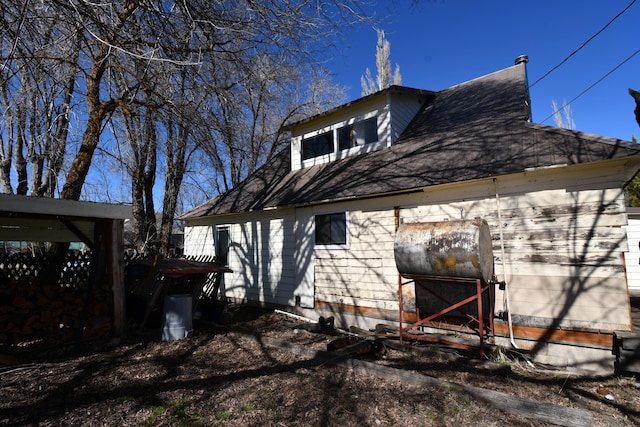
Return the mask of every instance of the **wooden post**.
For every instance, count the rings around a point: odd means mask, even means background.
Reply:
[[[117,219],[112,219],[110,223],[107,247],[108,267],[113,295],[113,314],[114,336],[121,339],[124,335],[126,320],[124,272],[124,248],[123,225],[123,220]]]

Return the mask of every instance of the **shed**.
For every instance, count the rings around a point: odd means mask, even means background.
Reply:
[[[116,337],[123,336],[125,324],[123,222],[132,215],[131,206],[0,194],[0,287],[0,334],[4,343],[46,337],[62,338],[64,334],[79,338],[91,327],[100,328]],[[54,261],[46,251],[52,243],[67,245],[77,241],[84,245],[84,250],[69,251],[65,259]],[[8,242],[39,242],[28,248]]]

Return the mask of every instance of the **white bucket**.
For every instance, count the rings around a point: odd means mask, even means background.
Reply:
[[[165,297],[163,314],[162,337],[162,341],[168,341],[177,340],[188,337],[192,332],[192,299],[191,295],[170,295]]]

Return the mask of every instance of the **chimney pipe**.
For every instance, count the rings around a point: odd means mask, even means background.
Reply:
[[[515,60],[515,65],[517,65],[523,63],[527,64],[529,60],[527,55],[519,55]]]

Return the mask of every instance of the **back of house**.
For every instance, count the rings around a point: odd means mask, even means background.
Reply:
[[[291,144],[235,188],[181,216],[186,222],[184,249],[186,255],[216,255],[225,259],[233,273],[226,276],[223,291],[227,299],[284,308],[310,317],[333,316],[341,327],[409,324],[441,309],[421,287],[400,275],[393,255],[398,227],[404,223],[437,223],[460,220],[480,220],[488,225],[492,244],[494,278],[487,281],[495,343],[529,352],[534,360],[565,367],[611,370],[613,362],[612,348],[614,331],[631,331],[630,309],[623,254],[627,249],[624,185],[640,170],[640,147],[630,142],[532,123],[525,62],[520,60],[516,65],[437,92],[394,86],[290,126]],[[464,281],[442,283],[435,278],[426,283],[453,298],[476,292]],[[474,328],[452,312],[423,328],[448,327],[461,331]]]

